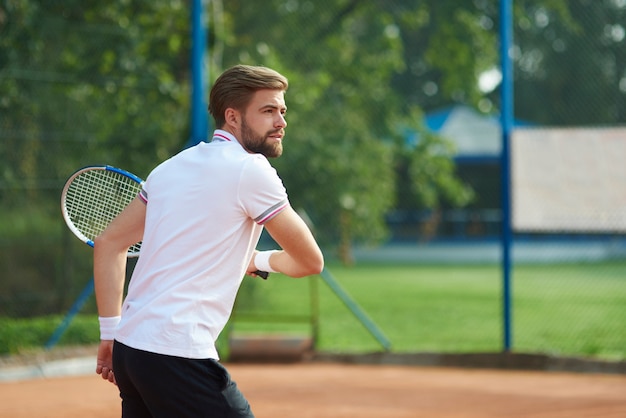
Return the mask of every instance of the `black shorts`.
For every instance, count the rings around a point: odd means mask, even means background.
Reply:
[[[115,341],[113,352],[113,369],[122,400],[122,418],[160,417],[165,418],[254,418],[249,404],[230,377],[229,373],[218,361],[211,359],[189,359],[152,353],[131,348]]]

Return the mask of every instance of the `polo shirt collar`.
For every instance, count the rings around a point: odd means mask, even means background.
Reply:
[[[210,142],[231,142],[238,143],[237,139],[230,133],[226,131],[218,129],[216,129],[213,134],[212,141]]]

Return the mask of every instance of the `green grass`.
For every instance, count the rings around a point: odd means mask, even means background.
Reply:
[[[500,329],[499,318],[498,271],[496,267],[453,268],[443,267],[372,265],[349,268],[336,265],[329,267],[329,271],[374,322],[391,342],[393,351],[453,351],[458,352],[498,350]],[[318,348],[322,350],[360,352],[381,350],[381,345],[376,340],[321,280],[318,279],[320,317]],[[309,284],[276,275],[267,283],[254,283],[255,311],[269,310],[287,315],[298,312],[311,313]],[[268,330],[263,323],[253,322],[242,324],[235,318],[235,330],[249,332]],[[246,310],[247,295],[243,293],[238,312]]]
[[[362,264],[352,268],[331,264],[328,269],[341,285],[358,303],[392,343],[392,350],[396,352],[497,352],[503,349],[502,324],[502,276],[498,265],[475,266],[371,265]],[[599,264],[545,265],[516,266],[512,273],[514,295],[513,304],[513,351],[618,359],[626,359],[626,263],[604,263]],[[302,332],[307,330],[306,324],[289,324],[289,315],[311,315],[311,290],[309,280],[296,280],[275,274],[268,282],[246,282],[242,291],[237,312],[246,314],[246,318],[268,314],[285,316],[283,324],[275,320],[262,322],[233,320],[235,332]],[[319,278],[319,324],[318,349],[329,351],[362,352],[382,350],[381,346]]]
[[[498,352],[502,350],[502,328],[501,273],[498,265],[442,266],[361,264],[352,267],[330,264],[328,268],[332,275],[359,305],[390,341],[394,352]],[[513,350],[519,352],[588,357],[616,360],[626,359],[626,262],[614,263],[516,266],[512,272],[513,288]],[[318,310],[319,320],[317,339],[319,350],[356,353],[379,351],[383,348],[319,277],[310,279],[293,279],[274,273],[268,281],[246,278],[239,295],[235,314],[227,330],[237,333],[312,333],[311,318]],[[0,320],[0,353],[44,344],[61,317],[43,320]],[[92,344],[97,338],[97,322],[94,315],[78,315],[60,344]],[[227,332],[218,341],[221,348],[227,347]]]
[[[516,348],[520,350],[621,359],[626,358],[626,263],[611,263],[595,264],[591,263],[542,266],[528,266],[516,269],[514,290],[515,304]]]

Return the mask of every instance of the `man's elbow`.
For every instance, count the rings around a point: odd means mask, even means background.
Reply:
[[[130,245],[126,245],[122,240],[117,239],[109,234],[105,230],[98,236],[94,238],[94,251],[101,253],[114,253],[112,252],[126,253]]]
[[[308,258],[302,267],[302,269],[296,277],[302,277],[320,274],[324,268],[324,260],[323,255],[321,251],[315,255]]]
[[[103,236],[103,234],[100,234],[93,239],[94,248],[101,248],[104,246],[106,246],[106,237]]]

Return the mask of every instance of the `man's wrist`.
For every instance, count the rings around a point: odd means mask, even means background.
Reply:
[[[271,255],[280,251],[278,250],[271,250],[269,251],[261,251],[257,252],[255,256],[254,263],[257,269],[261,271],[269,272],[270,273],[275,272],[279,272],[273,268],[270,264],[270,259]]]
[[[121,316],[116,316],[114,317],[98,317],[100,328],[100,340],[114,340],[115,331],[121,319]]]

